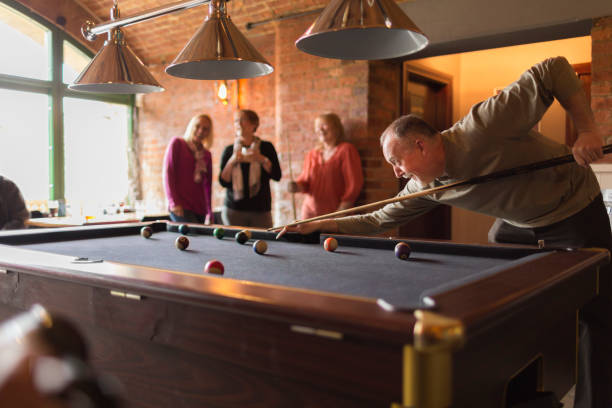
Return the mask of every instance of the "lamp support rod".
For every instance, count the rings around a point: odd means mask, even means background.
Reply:
[[[249,30],[261,25],[276,21],[281,21],[287,19],[297,18],[317,13],[319,13],[325,9],[322,8],[319,8],[311,10],[305,11],[286,14],[266,19],[254,22],[248,22],[246,25],[246,29]]]
[[[81,28],[83,36],[90,41],[94,41],[99,34],[109,31],[114,28],[126,26],[134,24],[157,17],[179,11],[195,7],[210,2],[210,0],[189,0],[187,1],[181,1],[158,7],[142,12],[142,13],[104,22],[96,25],[92,21],[87,21]]]

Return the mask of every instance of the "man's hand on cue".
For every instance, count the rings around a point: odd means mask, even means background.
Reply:
[[[603,158],[603,150],[602,152],[603,140],[602,135],[596,130],[591,131],[581,131],[572,149],[572,152],[577,163],[582,166],[586,166],[593,162]]]
[[[326,232],[331,232],[333,233],[338,232],[338,227],[335,219],[326,219],[324,220],[314,221],[292,226],[290,225],[285,226],[277,235],[276,240],[283,236],[287,232],[297,232],[301,234],[306,235],[317,231]]]

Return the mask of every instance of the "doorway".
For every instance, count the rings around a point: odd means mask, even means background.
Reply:
[[[452,123],[452,77],[438,72],[417,67],[404,63],[403,70],[402,102],[401,107],[402,115],[409,114],[414,114],[422,118],[439,131],[447,129]],[[400,237],[435,239],[451,239],[451,207],[446,205],[439,205],[431,211],[401,226],[398,231]],[[399,179],[399,191],[405,187],[406,179]]]

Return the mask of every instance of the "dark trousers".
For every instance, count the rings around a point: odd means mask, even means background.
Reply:
[[[205,216],[201,215],[189,210],[184,209],[184,216],[179,216],[172,212],[170,212],[170,219],[174,222],[197,223],[203,224],[205,220]]]
[[[600,295],[584,306],[580,312],[579,355],[578,380],[576,387],[575,408],[612,408],[612,281],[611,277],[612,269],[609,264],[601,269],[599,285]],[[560,248],[572,248],[595,247],[609,249],[612,253],[612,237],[608,215],[601,194],[587,207],[576,214],[562,221],[549,226],[534,228],[517,228],[498,219],[489,232],[489,240],[493,242],[508,243],[536,244],[543,239],[545,247]]]

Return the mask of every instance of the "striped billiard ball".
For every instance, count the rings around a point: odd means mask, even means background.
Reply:
[[[184,250],[188,248],[189,244],[189,239],[185,236],[180,236],[176,238],[175,243],[176,248],[180,250]]]
[[[338,246],[338,243],[336,239],[332,237],[328,237],[324,242],[324,249],[329,252],[332,252],[336,250]]]
[[[258,240],[253,243],[253,248],[254,252],[261,255],[265,253],[267,250],[268,246],[266,242],[262,240]]]
[[[140,231],[141,236],[148,239],[149,238],[152,236],[153,232],[152,228],[148,226],[144,226],[146,227],[142,227]]]

